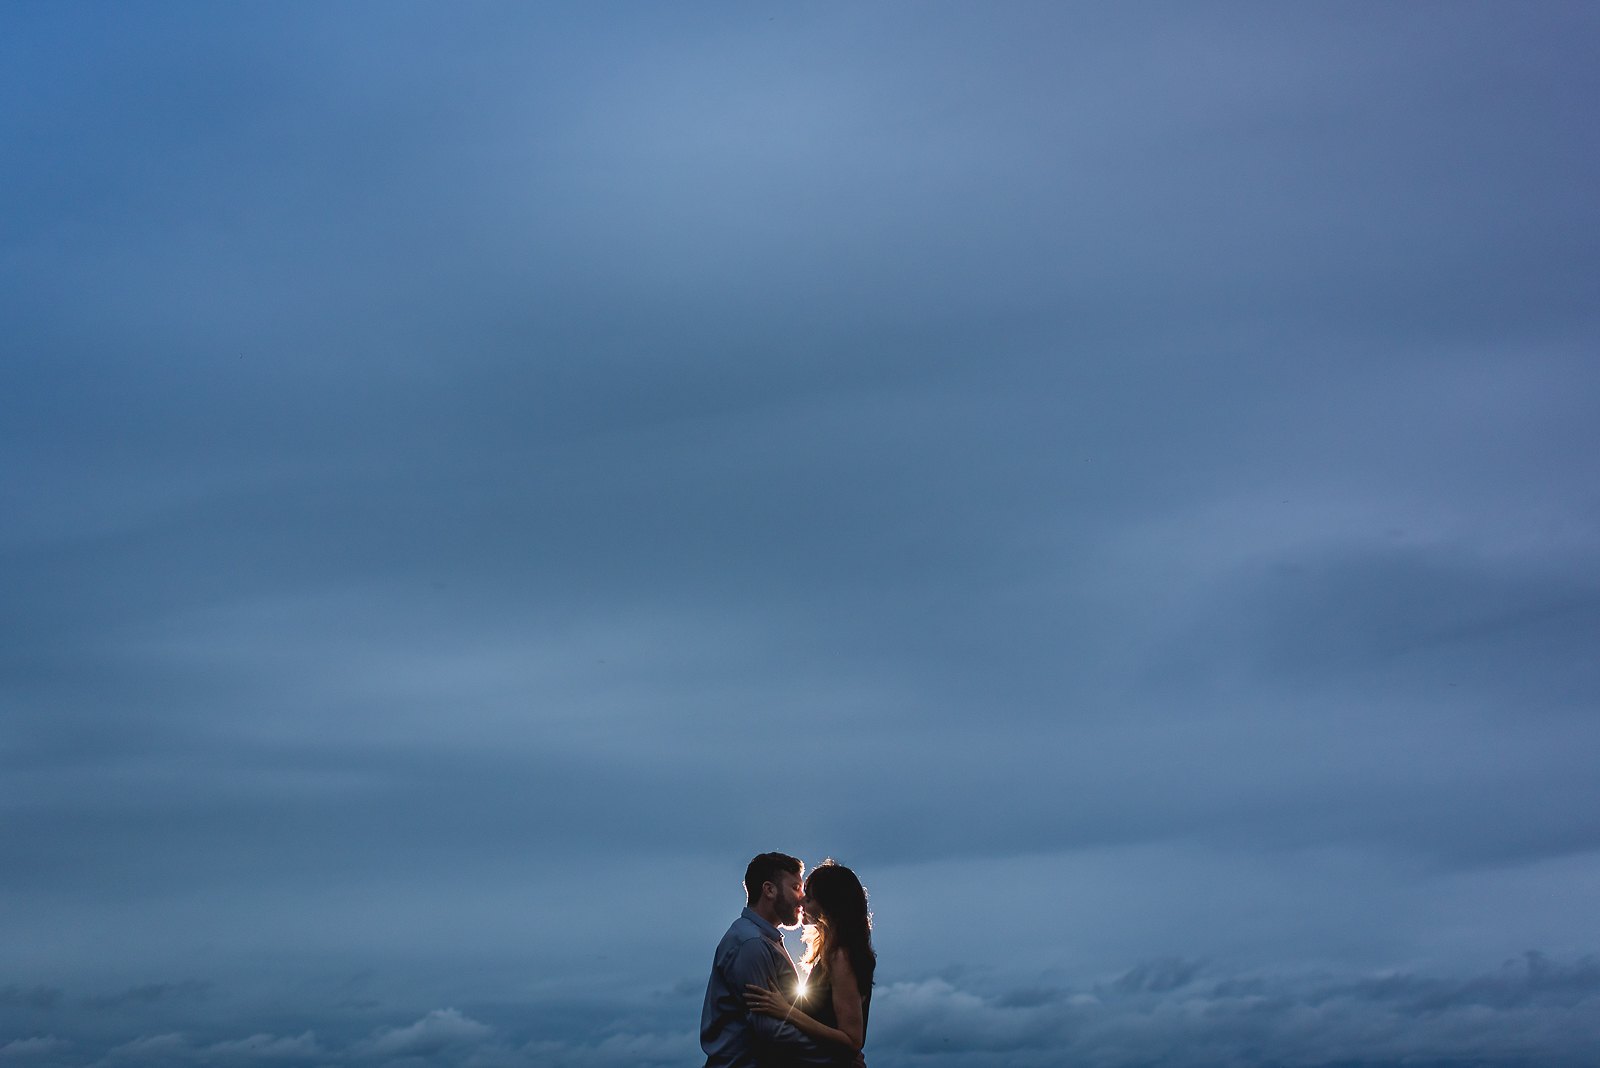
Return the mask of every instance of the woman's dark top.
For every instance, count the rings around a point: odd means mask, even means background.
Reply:
[[[803,1007],[812,1018],[829,1027],[837,1029],[839,1025],[834,1006],[831,983],[827,970],[820,966],[814,968],[808,980],[806,1003]],[[858,977],[858,983],[862,988],[862,1004],[863,1038],[870,1012],[871,992],[871,977]]]

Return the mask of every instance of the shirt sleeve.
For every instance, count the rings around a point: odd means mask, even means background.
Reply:
[[[729,976],[737,993],[742,997],[746,983],[779,990],[787,997],[793,998],[795,976],[792,966],[781,956],[781,952],[764,938],[755,938],[744,943],[729,966]],[[749,1017],[752,1029],[760,1042],[782,1048],[785,1056],[802,1065],[823,1065],[833,1063],[833,1059],[821,1050],[813,1040],[791,1024],[767,1015],[751,1013]]]

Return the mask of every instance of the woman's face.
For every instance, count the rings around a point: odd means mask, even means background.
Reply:
[[[823,912],[820,904],[807,895],[803,902],[803,917],[802,922],[806,925],[816,925]]]

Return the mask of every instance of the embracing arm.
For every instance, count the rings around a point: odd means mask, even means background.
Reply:
[[[846,952],[840,950],[831,955],[829,971],[832,988],[833,1011],[839,1027],[829,1027],[803,1012],[778,991],[754,985],[747,986],[747,1002],[755,1013],[783,1019],[816,1041],[842,1047],[857,1053],[863,1048],[865,1028],[859,984]]]
[[[863,1000],[857,976],[847,953],[841,949],[832,954],[830,965],[833,1005],[839,1031],[845,1035],[851,1048],[858,1051],[864,1046],[865,1024],[863,1010]]]
[[[769,946],[764,939],[752,939],[741,946],[729,970],[730,990],[738,991],[741,982],[747,990],[753,987],[765,990],[793,992],[795,979],[793,968],[782,955],[782,951]],[[782,1013],[775,1015],[749,1011],[750,1025],[761,1041],[786,1048],[791,1056],[800,1056],[802,1060],[823,1059],[814,1039],[799,1030],[794,1019],[785,1019]]]

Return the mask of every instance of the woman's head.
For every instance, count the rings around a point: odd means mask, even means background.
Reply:
[[[875,956],[871,942],[871,919],[866,891],[853,871],[829,858],[809,873],[804,883],[804,902],[805,922],[814,932],[808,932],[809,951],[805,959],[813,964],[820,963],[825,969],[832,952],[843,949],[847,952],[862,986],[870,985]]]
[[[804,882],[804,904],[807,924],[827,925],[834,921],[847,922],[855,916],[870,926],[865,889],[852,870],[829,858],[809,873]]]

